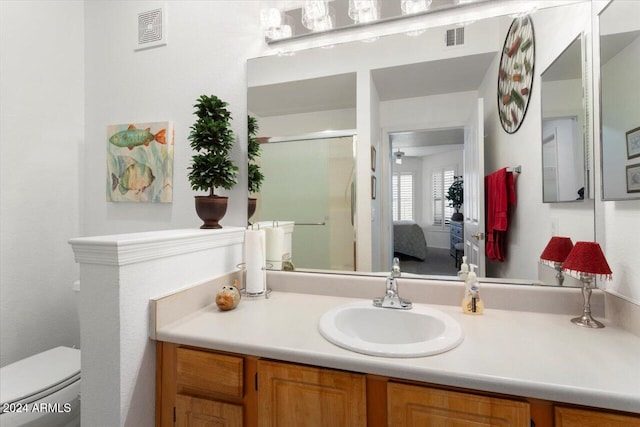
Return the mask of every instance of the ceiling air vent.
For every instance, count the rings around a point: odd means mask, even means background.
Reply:
[[[457,27],[457,28],[446,30],[445,41],[446,46],[451,46],[460,45],[464,44],[464,27]]]
[[[135,50],[139,50],[154,47],[166,45],[166,8],[162,7],[159,8],[138,13],[137,18],[137,44]]]

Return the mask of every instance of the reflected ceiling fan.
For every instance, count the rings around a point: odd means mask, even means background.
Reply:
[[[393,155],[394,159],[396,164],[402,164],[402,158],[405,154],[404,152],[400,151],[399,147],[398,149]]]

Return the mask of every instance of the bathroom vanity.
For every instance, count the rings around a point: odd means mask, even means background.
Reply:
[[[271,298],[242,301],[236,310],[221,313],[206,295],[214,288],[204,285],[152,300],[151,337],[157,341],[156,426],[183,426],[225,419],[228,425],[294,425],[302,419],[305,425],[383,426],[426,425],[444,419],[479,425],[529,426],[532,419],[536,426],[640,426],[640,373],[637,368],[640,338],[606,322],[607,328],[595,331],[570,324],[571,314],[550,312],[551,301],[544,312],[503,310],[498,287],[485,286],[486,311],[481,317],[464,315],[453,299],[451,305],[425,304],[433,291],[447,298],[462,292],[462,284],[406,279],[399,281],[400,294],[414,300],[414,306],[430,305],[453,317],[463,329],[464,341],[452,350],[428,357],[406,358],[375,357],[350,351],[327,342],[318,331],[318,320],[327,310],[367,298],[384,290],[384,278],[294,273],[285,277],[282,273],[270,274]],[[577,289],[528,289],[521,291],[537,293],[529,301],[580,299]],[[343,296],[369,289],[362,298],[329,295],[339,285]],[[191,310],[185,310],[185,302],[198,300]],[[288,286],[298,280],[298,292],[291,292]],[[321,289],[313,286],[313,282],[325,282]],[[449,292],[434,288],[446,286]]]
[[[463,423],[458,425],[487,425],[530,426],[530,419],[538,426],[627,427],[640,425],[640,416],[537,399],[458,388],[447,387],[437,384],[417,382],[377,375],[351,372],[300,364],[282,362],[259,357],[219,352],[164,342],[158,342],[158,380],[156,426],[190,426],[209,421],[223,422],[226,426],[283,425],[302,425],[299,420],[305,420],[305,426],[383,426],[430,425],[443,421]]]

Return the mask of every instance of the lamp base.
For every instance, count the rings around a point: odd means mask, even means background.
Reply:
[[[571,319],[571,322],[577,325],[590,328],[604,328],[605,326],[600,322],[595,320],[591,315],[590,299],[592,292],[593,274],[589,273],[584,273],[580,272],[580,279],[583,285],[582,292],[584,303],[582,316]]]
[[[604,328],[605,326],[600,322],[594,319],[589,315],[584,314],[580,317],[578,317],[571,319],[571,322],[577,325],[590,328]]]

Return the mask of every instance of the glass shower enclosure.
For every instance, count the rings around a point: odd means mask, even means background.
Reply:
[[[257,200],[257,208],[252,221],[294,221],[294,230],[292,240],[292,260],[297,269],[355,270],[355,231],[354,227],[355,191],[355,135],[342,132],[328,137],[321,133],[297,137],[269,138],[269,142],[261,144],[260,166],[265,178]]]

